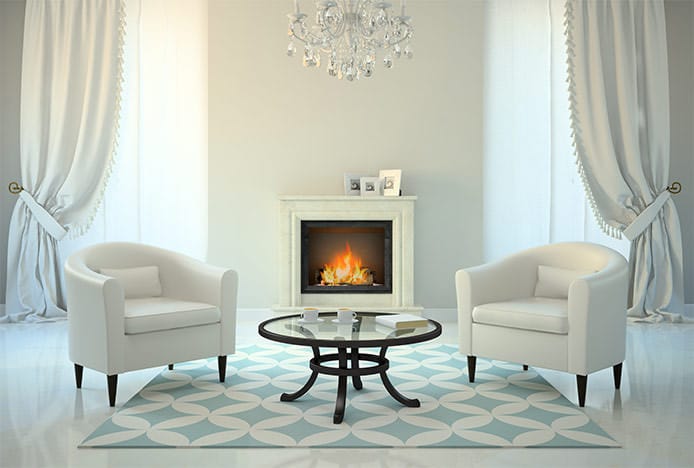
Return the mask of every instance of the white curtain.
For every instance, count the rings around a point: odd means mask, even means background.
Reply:
[[[485,75],[484,102],[484,218],[485,260],[493,260],[529,247],[563,241],[589,241],[609,246],[628,256],[629,243],[611,238],[602,232],[590,211],[575,164],[571,136],[564,27],[564,0],[498,0],[486,2],[486,31],[484,57]]]
[[[208,115],[207,70],[207,2],[199,0],[125,0],[126,28],[123,94],[119,145],[114,170],[103,203],[90,232],[78,239],[61,243],[62,258],[84,246],[100,242],[121,240],[147,243],[179,252],[204,260],[207,254],[208,213],[207,190],[207,121]]]
[[[6,317],[15,320],[65,316],[60,285],[62,278],[62,266],[68,255],[84,246],[100,242],[120,240],[142,242],[181,252],[205,260],[207,253],[207,140],[208,97],[207,90],[207,2],[200,0],[123,0],[126,22],[123,49],[123,74],[119,137],[110,180],[100,207],[88,231],[77,238],[66,237],[60,241],[50,238],[52,250],[48,270],[54,283],[44,285],[32,269],[22,280],[23,294],[32,298],[31,302],[24,300],[23,313]],[[79,2],[40,2],[52,5],[75,5]],[[47,312],[39,308],[45,302],[53,305]],[[33,115],[40,115],[43,110],[38,103]],[[10,304],[8,291],[8,313],[17,309]],[[88,176],[82,182],[93,182]]]
[[[89,228],[107,182],[116,140],[121,76],[122,14],[120,0],[97,0],[86,2],[69,2],[26,0],[21,87],[20,143],[21,183],[23,189],[15,206],[10,223],[7,272],[6,313],[0,320],[46,320],[64,316],[62,277],[62,264],[59,259],[58,244],[66,235],[78,236]]]
[[[664,319],[679,320],[683,311],[683,260],[680,227],[676,209],[668,190],[670,149],[668,64],[664,6],[662,0],[635,0],[592,2],[567,0],[566,7],[572,122],[579,165],[588,197],[603,228],[615,237],[623,235],[631,241],[630,269],[631,273],[630,316],[656,321]]]

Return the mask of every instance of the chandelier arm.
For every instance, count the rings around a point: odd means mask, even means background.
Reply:
[[[340,13],[341,19],[337,25],[337,29],[333,32],[330,27],[324,24],[321,27],[320,33],[321,35],[319,39],[322,46],[326,42],[330,43],[332,41],[338,40],[344,33],[345,26],[347,22],[345,20],[345,4],[336,3],[335,6],[339,9]]]
[[[345,21],[342,21],[339,25],[339,26],[338,30],[334,33],[328,28],[327,27],[321,30],[321,32],[325,34],[328,38],[328,42],[333,41],[339,40],[339,39],[344,33],[345,25]]]
[[[308,43],[305,39],[299,36],[292,34],[291,37],[293,39],[295,39],[305,44]]]
[[[360,12],[365,11],[365,7],[364,2],[358,2],[358,3],[354,12],[354,23],[356,27],[358,33],[360,37],[368,40],[371,36],[367,34],[366,28],[361,24],[360,18]]]
[[[345,29],[348,21],[346,20],[348,11],[344,2],[340,5],[338,2],[336,5],[339,9],[341,13],[341,20],[338,25],[337,30],[333,33],[329,28],[325,28],[325,30],[328,34],[332,40],[336,40],[340,37],[345,33]]]
[[[305,44],[307,44],[313,47],[319,46],[322,50],[326,50],[324,44],[327,42],[338,41],[344,33],[345,23],[343,20],[339,25],[339,29],[334,33],[327,27],[321,29],[322,36],[309,31],[304,37],[292,32],[291,37],[296,39]]]
[[[320,46],[322,42],[316,35],[312,33],[308,33],[307,35],[303,37],[296,34],[292,32],[291,37],[299,41],[312,47]]]
[[[390,41],[386,43],[388,47],[389,46],[393,46],[399,44],[408,40],[407,36],[402,38],[396,41],[390,42]]]

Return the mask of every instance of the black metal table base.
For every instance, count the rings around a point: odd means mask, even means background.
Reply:
[[[292,401],[301,397],[313,386],[319,374],[333,375],[338,377],[337,395],[333,423],[340,424],[343,420],[345,411],[348,377],[352,377],[353,387],[360,391],[363,387],[361,376],[379,374],[385,388],[392,397],[403,405],[410,407],[417,407],[421,405],[419,399],[410,399],[398,392],[389,379],[386,372],[389,367],[389,361],[385,356],[388,347],[382,347],[379,355],[360,353],[358,348],[352,348],[350,353],[346,348],[339,348],[337,353],[321,355],[318,347],[312,347],[314,356],[309,363],[312,373],[308,380],[300,389],[293,393],[284,393],[280,396],[281,401]],[[373,362],[377,365],[365,367],[360,366],[361,361]],[[322,363],[338,361],[338,367],[326,366]],[[352,364],[348,368],[348,362]]]

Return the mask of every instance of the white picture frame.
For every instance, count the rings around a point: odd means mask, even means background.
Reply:
[[[381,179],[378,177],[361,177],[360,182],[360,192],[361,196],[377,196],[381,195],[380,183]]]
[[[400,196],[401,182],[401,169],[390,169],[388,170],[379,170],[379,176],[383,189],[383,196]]]
[[[345,195],[356,196],[361,194],[361,178],[364,177],[360,174],[346,173],[344,175],[344,191]]]

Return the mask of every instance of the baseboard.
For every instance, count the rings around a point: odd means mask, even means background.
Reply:
[[[365,312],[403,313],[421,315],[424,310],[423,306],[416,305],[408,306],[395,307],[385,306],[381,307],[375,306],[352,306],[353,310]],[[277,316],[286,315],[297,314],[302,312],[304,307],[299,305],[295,307],[291,306],[283,307],[285,306],[273,305],[272,310]],[[333,306],[323,306],[317,305],[313,306],[325,311],[335,311],[337,307]]]
[[[237,321],[258,323],[264,320],[282,315],[288,315],[292,313],[299,313],[296,311],[289,311],[282,313],[273,310],[269,308],[237,308]],[[454,308],[424,308],[422,312],[422,316],[441,322],[453,322],[457,321],[457,310]]]
[[[457,322],[457,309],[453,308],[425,308],[422,314],[423,316],[439,322]]]
[[[274,312],[269,308],[237,308],[237,321],[242,322],[250,322],[259,323],[262,321],[275,317],[279,315]]]

